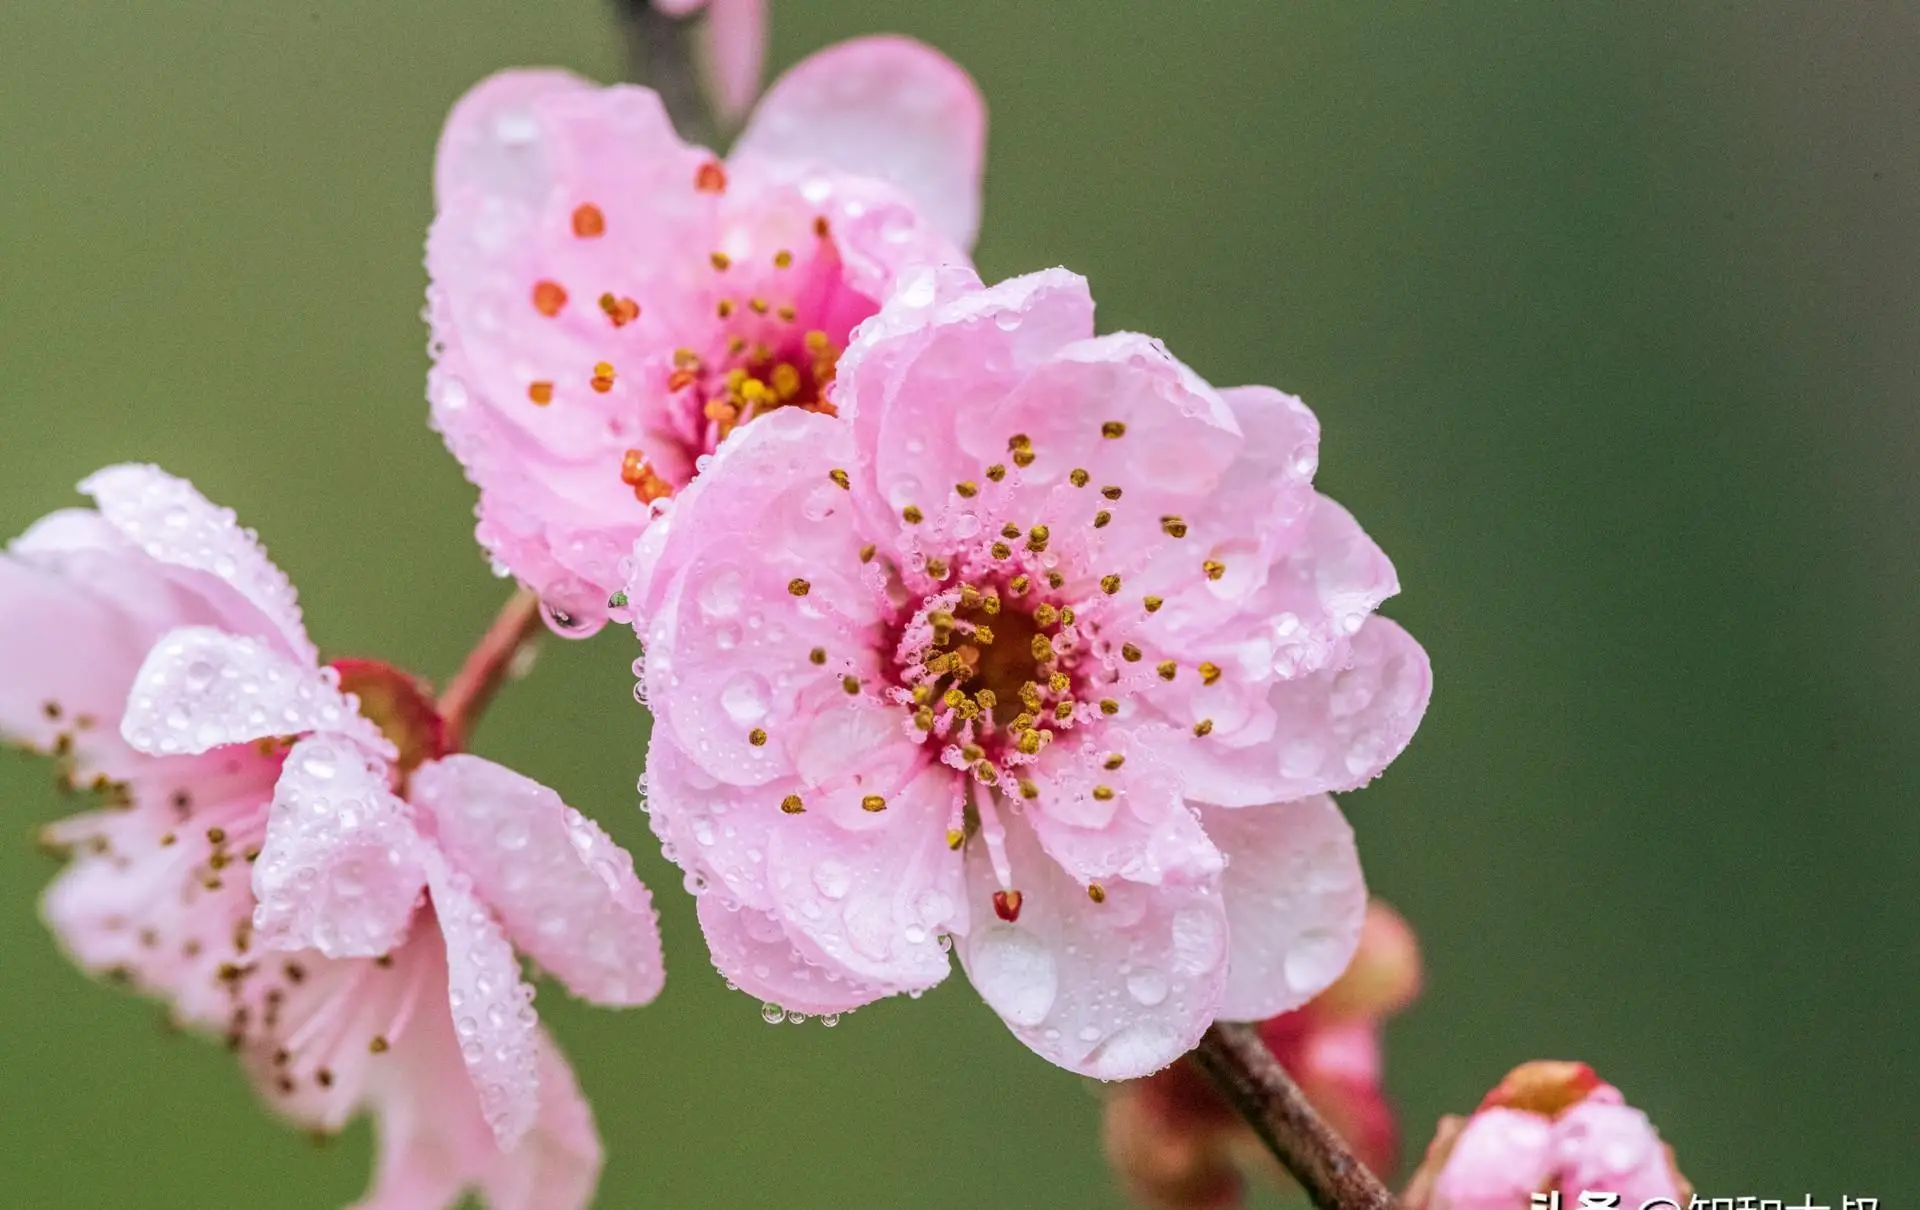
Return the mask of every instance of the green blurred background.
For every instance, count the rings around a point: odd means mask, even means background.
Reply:
[[[982,271],[991,278],[1062,262],[1092,277],[1104,327],[1150,329],[1215,382],[1269,381],[1304,395],[1325,422],[1323,479],[1394,555],[1407,590],[1389,607],[1431,650],[1438,686],[1424,730],[1384,782],[1347,800],[1373,884],[1422,932],[1430,988],[1390,1033],[1390,1076],[1416,1153],[1439,1112],[1467,1109],[1511,1064],[1536,1055],[1587,1058],[1652,1114],[1705,1194],[1902,1200],[1920,1189],[1920,914],[1913,905],[1920,821],[1914,388],[1920,357],[1920,17],[1889,3],[1284,3],[1279,0],[774,0],[776,67],[842,36],[885,28],[921,35],[972,69],[994,106]],[[472,493],[425,425],[421,249],[437,125],[461,90],[499,66],[557,62],[606,80],[622,69],[605,0],[175,0],[9,4],[0,19],[0,531],[17,533],[98,464],[138,457],[186,474],[261,530],[300,587],[322,647],[448,672],[503,597],[470,541]],[[594,1101],[610,1151],[600,1207],[1103,1207],[1121,1204],[1099,1158],[1095,1091],[1027,1054],[958,978],[926,999],[864,1009],[836,1029],[772,1027],[709,970],[690,908],[633,807],[646,720],[629,698],[631,639],[612,630],[590,644],[548,644],[535,675],[500,702],[477,746],[551,784],[630,843],[663,904],[672,981],[656,1007],[620,1016],[541,998]],[[75,975],[35,922],[35,896],[53,871],[28,840],[60,808],[36,762],[0,760],[9,843],[0,848],[0,1205],[42,1208],[337,1207],[364,1188],[370,1143],[364,1125],[322,1151],[259,1112],[219,1048],[160,1036],[157,1010]]]

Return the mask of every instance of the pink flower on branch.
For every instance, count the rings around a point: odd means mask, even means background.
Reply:
[[[1146,1075],[1188,1050],[1214,1018],[1261,1020],[1306,1002],[1344,969],[1359,936],[1366,898],[1350,832],[1328,794],[1366,784],[1409,742],[1430,692],[1426,655],[1397,625],[1369,615],[1397,586],[1391,565],[1343,509],[1313,491],[1318,426],[1300,402],[1266,387],[1216,391],[1142,335],[1096,336],[1085,281],[1058,269],[984,288],[968,269],[917,271],[857,333],[834,386],[843,419],[783,408],[733,436],[639,544],[631,596],[646,619],[644,689],[656,716],[647,765],[653,825],[673,857],[706,887],[698,909],[717,966],[742,989],[798,1012],[831,1013],[942,981],[951,937],[976,988],[1023,1042],[1059,1065],[1108,1080]]]
[[[182,481],[145,466],[106,469],[84,483],[99,511],[69,510],[45,518],[0,557],[0,734],[58,756],[63,783],[100,794],[102,809],[52,825],[46,839],[73,860],[45,897],[45,917],[77,962],[167,1001],[181,1024],[224,1034],[271,1107],[303,1126],[331,1133],[363,1109],[377,1114],[382,1157],[367,1207],[394,1210],[450,1205],[473,1187],[497,1210],[584,1207],[597,1180],[601,1151],[590,1112],[564,1059],[537,1023],[516,949],[590,1002],[618,1006],[649,1002],[663,980],[655,914],[625,852],[549,790],[487,760],[445,751],[440,719],[415,682],[391,668],[357,660],[320,665],[287,581],[248,532]]]
[[[1621,1091],[1602,1081],[1585,1063],[1536,1060],[1517,1067],[1486,1097],[1471,1118],[1445,1117],[1403,1198],[1410,1210],[1527,1210],[1535,1194],[1560,1192],[1570,1200],[1591,1189],[1617,1193],[1621,1206],[1639,1206],[1657,1198],[1687,1205],[1693,1191],[1645,1114],[1625,1104]]]
[[[678,139],[655,93],[632,86],[602,88],[557,71],[512,71],[485,80],[456,105],[441,139],[436,170],[437,217],[427,244],[435,363],[429,386],[435,424],[480,490],[478,537],[500,568],[518,577],[579,632],[598,628],[625,579],[620,566],[660,500],[685,486],[728,433],[774,410],[832,413],[827,390],[852,329],[873,313],[903,267],[921,263],[964,263],[977,226],[985,114],[975,87],[957,66],[916,42],[872,37],[833,47],[799,64],[769,90],[727,162]]]

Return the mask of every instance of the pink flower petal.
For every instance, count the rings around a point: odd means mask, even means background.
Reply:
[[[728,980],[749,995],[791,1011],[815,1016],[849,1011],[892,994],[888,988],[841,976],[836,968],[808,961],[795,947],[778,919],[746,906],[725,907],[716,891],[700,895],[697,904],[698,917],[716,969]]]
[[[79,489],[95,498],[103,518],[158,562],[206,573],[230,587],[251,608],[252,618],[242,613],[229,619],[231,629],[277,640],[297,663],[316,663],[317,652],[307,636],[294,592],[285,574],[271,562],[254,533],[239,526],[232,511],[212,504],[186,481],[152,466],[127,464],[100,470],[83,482]]]
[[[533,989],[522,980],[519,961],[500,926],[474,896],[470,881],[438,861],[428,862],[428,883],[437,919],[445,939],[448,970],[448,1000],[460,1053],[474,1088],[478,1091],[482,1115],[502,1150],[514,1149],[534,1126],[540,1109],[537,1018],[532,1007]]]
[[[339,736],[302,739],[289,753],[275,791],[264,844],[251,873],[258,904],[253,922],[263,944],[283,950],[313,949],[331,958],[375,957],[389,952],[406,937],[425,878],[420,842],[406,804],[388,792],[388,766]]]
[[[479,1098],[466,1069],[444,994],[446,967],[439,931],[425,928],[402,962],[420,952],[430,988],[421,988],[417,1004],[388,1052],[377,1057],[368,1102],[376,1117],[378,1157],[372,1188],[354,1210],[450,1210],[467,1190],[483,1193],[489,1210],[584,1210],[591,1200],[602,1164],[602,1149],[589,1108],[563,1055],[543,1028],[535,1030],[540,1106],[531,1131],[515,1146],[503,1152],[481,1114]]]
[[[122,724],[123,737],[139,752],[167,756],[204,752],[217,747],[321,730],[342,734],[372,752],[391,759],[394,748],[325,671],[300,667],[260,640],[201,627],[187,627],[169,633],[151,650],[135,681]]]
[[[100,772],[119,779],[132,773],[142,760],[126,747],[117,725],[135,675],[153,641],[185,613],[160,577],[144,573],[143,561],[105,550],[20,555],[16,546],[14,555],[0,557],[0,664],[7,672],[0,680],[0,736],[43,753],[65,747],[74,757],[76,779],[84,783]]]
[[[1656,1198],[1681,1199],[1665,1148],[1646,1114],[1629,1106],[1591,1097],[1558,1116],[1553,1125],[1553,1150],[1559,1170],[1560,1185],[1571,1196],[1581,1190],[1605,1190],[1621,1194],[1620,1205],[1639,1207]]]
[[[711,74],[711,89],[722,118],[734,123],[752,107],[761,84],[768,38],[766,0],[712,0],[704,31],[703,67]]]
[[[795,948],[805,957],[857,981],[897,992],[931,987],[945,978],[951,966],[938,934],[965,928],[965,892],[960,855],[947,847],[946,831],[958,814],[957,784],[943,767],[930,767],[860,822],[867,825],[853,832],[826,811],[808,810],[772,830],[766,872],[776,911]]]
[[[565,805],[554,791],[497,764],[469,755],[454,755],[422,765],[413,775],[411,801],[433,814],[436,841],[453,866],[472,880],[476,894],[487,903],[518,947],[580,997],[601,1005],[618,1007],[648,1004],[660,991],[664,977],[657,920],[648,891],[634,874],[631,857],[590,820]]]
[[[781,786],[740,787],[720,781],[680,749],[656,722],[651,734],[646,763],[646,804],[652,829],[662,842],[663,853],[688,871],[718,884],[714,892],[764,912],[773,902],[765,884],[765,855],[771,831],[785,819],[777,804],[789,789]]]
[[[1133,748],[1123,769],[1109,772],[1093,759],[1073,759],[1077,754],[1053,751],[1032,775],[1041,792],[1025,815],[1048,855],[1080,884],[1112,879],[1157,885],[1169,879],[1205,880],[1221,873],[1221,854],[1182,797],[1179,775],[1146,748]],[[1114,791],[1104,802],[1093,793],[1101,785]],[[1131,746],[1114,742],[1108,746],[1121,751]]]
[[[1007,830],[1007,851],[1022,904],[1017,923],[998,921],[990,899],[1001,888],[987,862],[974,855],[967,862],[975,926],[958,949],[974,986],[1020,1040],[1050,1062],[1103,1081],[1137,1078],[1160,1069],[1193,1047],[1212,1020],[1227,974],[1228,927],[1217,880],[1152,887],[1122,882],[1109,887],[1098,904],[1046,855],[1029,829],[1015,822]]]
[[[970,248],[978,227],[985,140],[986,108],[973,82],[961,68],[927,46],[896,35],[854,39],[823,50],[792,68],[768,90],[736,145],[734,158],[813,163],[822,168],[882,179],[902,189],[956,243]]]
[[[714,776],[730,783],[754,786],[791,773],[802,736],[799,724],[816,704],[845,699],[844,678],[871,679],[876,665],[867,636],[878,621],[876,593],[858,577],[860,540],[847,493],[829,479],[829,471],[851,459],[846,426],[824,417],[785,409],[752,424],[729,440],[714,461],[756,485],[749,493],[707,493],[696,480],[664,523],[708,535],[698,547],[680,552],[687,565],[645,569],[648,658],[645,681],[658,726],[670,729],[680,745]],[[670,569],[674,578],[664,587],[659,577]]]
[[[230,988],[217,977],[222,964],[243,962],[233,938],[248,936],[254,900],[242,866],[223,875],[213,867],[216,852],[228,863],[260,838],[275,770],[269,762],[257,760],[234,782],[232,799],[202,795],[198,777],[188,777],[196,793],[184,820],[166,791],[143,797],[133,810],[111,809],[65,819],[43,830],[45,842],[71,851],[73,857],[42,897],[41,915],[72,961],[95,975],[120,971],[138,991],[166,1001],[175,1022],[209,1030],[226,1030],[233,1007]],[[195,767],[203,762],[184,760],[146,764]],[[208,837],[214,827],[226,833],[219,845]]]
[[[1224,1019],[1260,1021],[1300,1007],[1334,982],[1347,967],[1359,943],[1367,908],[1367,896],[1352,831],[1331,798],[1319,796],[1298,801],[1231,810],[1206,807],[1201,814],[1208,834],[1228,857],[1222,887],[1229,927],[1229,972],[1218,1015]]]
[[[1529,1205],[1531,1193],[1551,1187],[1553,1175],[1552,1126],[1546,1118],[1529,1112],[1495,1107],[1475,1114],[1458,1138],[1451,1155],[1434,1186],[1434,1205],[1452,1210],[1512,1210]]]
[[[873,525],[897,526],[901,508],[914,503],[929,511],[947,500],[954,485],[967,480],[979,485],[985,465],[1007,461],[1006,441],[1019,427],[986,426],[972,418],[1010,393],[1065,346],[1093,335],[1093,304],[1085,279],[1061,269],[1046,270],[983,288],[970,269],[915,270],[861,329],[842,360],[835,397],[854,430],[859,456],[872,469],[866,477],[879,486],[879,499],[866,501]]]
[[[1199,745],[1185,755],[1186,792],[1192,798],[1233,808],[1355,789],[1376,778],[1407,747],[1425,712],[1431,692],[1431,670],[1425,652],[1411,636],[1389,619],[1374,616],[1352,638],[1348,664],[1273,683],[1265,703],[1272,740],[1236,748],[1222,744]]]

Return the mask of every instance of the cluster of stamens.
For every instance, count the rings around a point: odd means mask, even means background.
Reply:
[[[716,319],[727,327],[724,343],[705,351],[686,346],[675,350],[665,391],[679,402],[684,423],[678,426],[689,462],[713,449],[740,425],[777,408],[792,407],[833,415],[834,408],[827,398],[842,349],[827,330],[802,327],[798,297],[805,282],[784,291],[786,300],[753,291],[723,292],[714,304]],[[672,495],[677,486],[657,469],[641,449],[625,450],[618,476],[642,504]],[[561,283],[544,278],[532,285],[531,304],[544,318],[559,319],[569,306],[569,293]],[[614,331],[641,318],[643,304],[630,297],[605,291],[598,296],[597,307]],[[571,219],[572,236],[584,240],[601,239],[609,229],[604,211],[591,202],[576,206]],[[588,370],[586,382],[596,394],[611,394],[620,378],[614,361],[598,360]],[[710,160],[694,174],[695,191],[718,194],[728,188],[725,168]],[[529,382],[526,395],[534,406],[547,407],[555,401],[555,381],[545,378]],[[712,272],[723,277],[736,269],[734,256],[716,249],[706,259]],[[788,248],[774,251],[770,262],[780,277],[796,267],[796,255]],[[819,216],[812,226],[823,256],[832,254],[829,221]]]

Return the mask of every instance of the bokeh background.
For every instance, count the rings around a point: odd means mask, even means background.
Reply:
[[[1326,425],[1322,479],[1394,554],[1407,590],[1387,608],[1427,643],[1438,686],[1423,732],[1383,782],[1347,799],[1373,885],[1418,924],[1430,990],[1389,1032],[1391,1079],[1416,1153],[1439,1112],[1468,1108],[1513,1063],[1533,1056],[1585,1057],[1650,1111],[1706,1194],[1903,1200],[1920,1188],[1920,809],[1919,593],[1920,13],[1880,2],[1298,3],[1275,0],[776,0],[776,67],[844,35],[891,28],[932,40],[973,70],[994,106],[982,270],[991,278],[1062,262],[1092,277],[1104,327],[1151,329],[1216,382],[1270,381],[1306,396]],[[7,4],[0,34],[0,531],[17,533],[98,464],[139,457],[187,474],[267,535],[325,648],[450,672],[503,597],[470,541],[472,494],[425,425],[421,249],[437,125],[461,90],[499,66],[556,62],[607,80],[622,70],[606,0],[172,0]],[[647,719],[629,698],[631,637],[612,631],[587,644],[553,643],[482,728],[478,748],[549,782],[632,844],[664,907],[672,981],[655,1008],[619,1016],[541,998],[593,1098],[610,1151],[600,1207],[1107,1207],[1121,1204],[1099,1157],[1095,1090],[1029,1056],[958,978],[923,1000],[864,1009],[833,1029],[763,1025],[756,1002],[724,991],[634,802]],[[364,1188],[370,1140],[364,1125],[323,1149],[261,1114],[218,1047],[161,1036],[158,1010],[74,974],[35,922],[36,895],[52,872],[30,833],[61,810],[40,763],[0,759],[0,1204],[37,1208],[338,1207]]]

